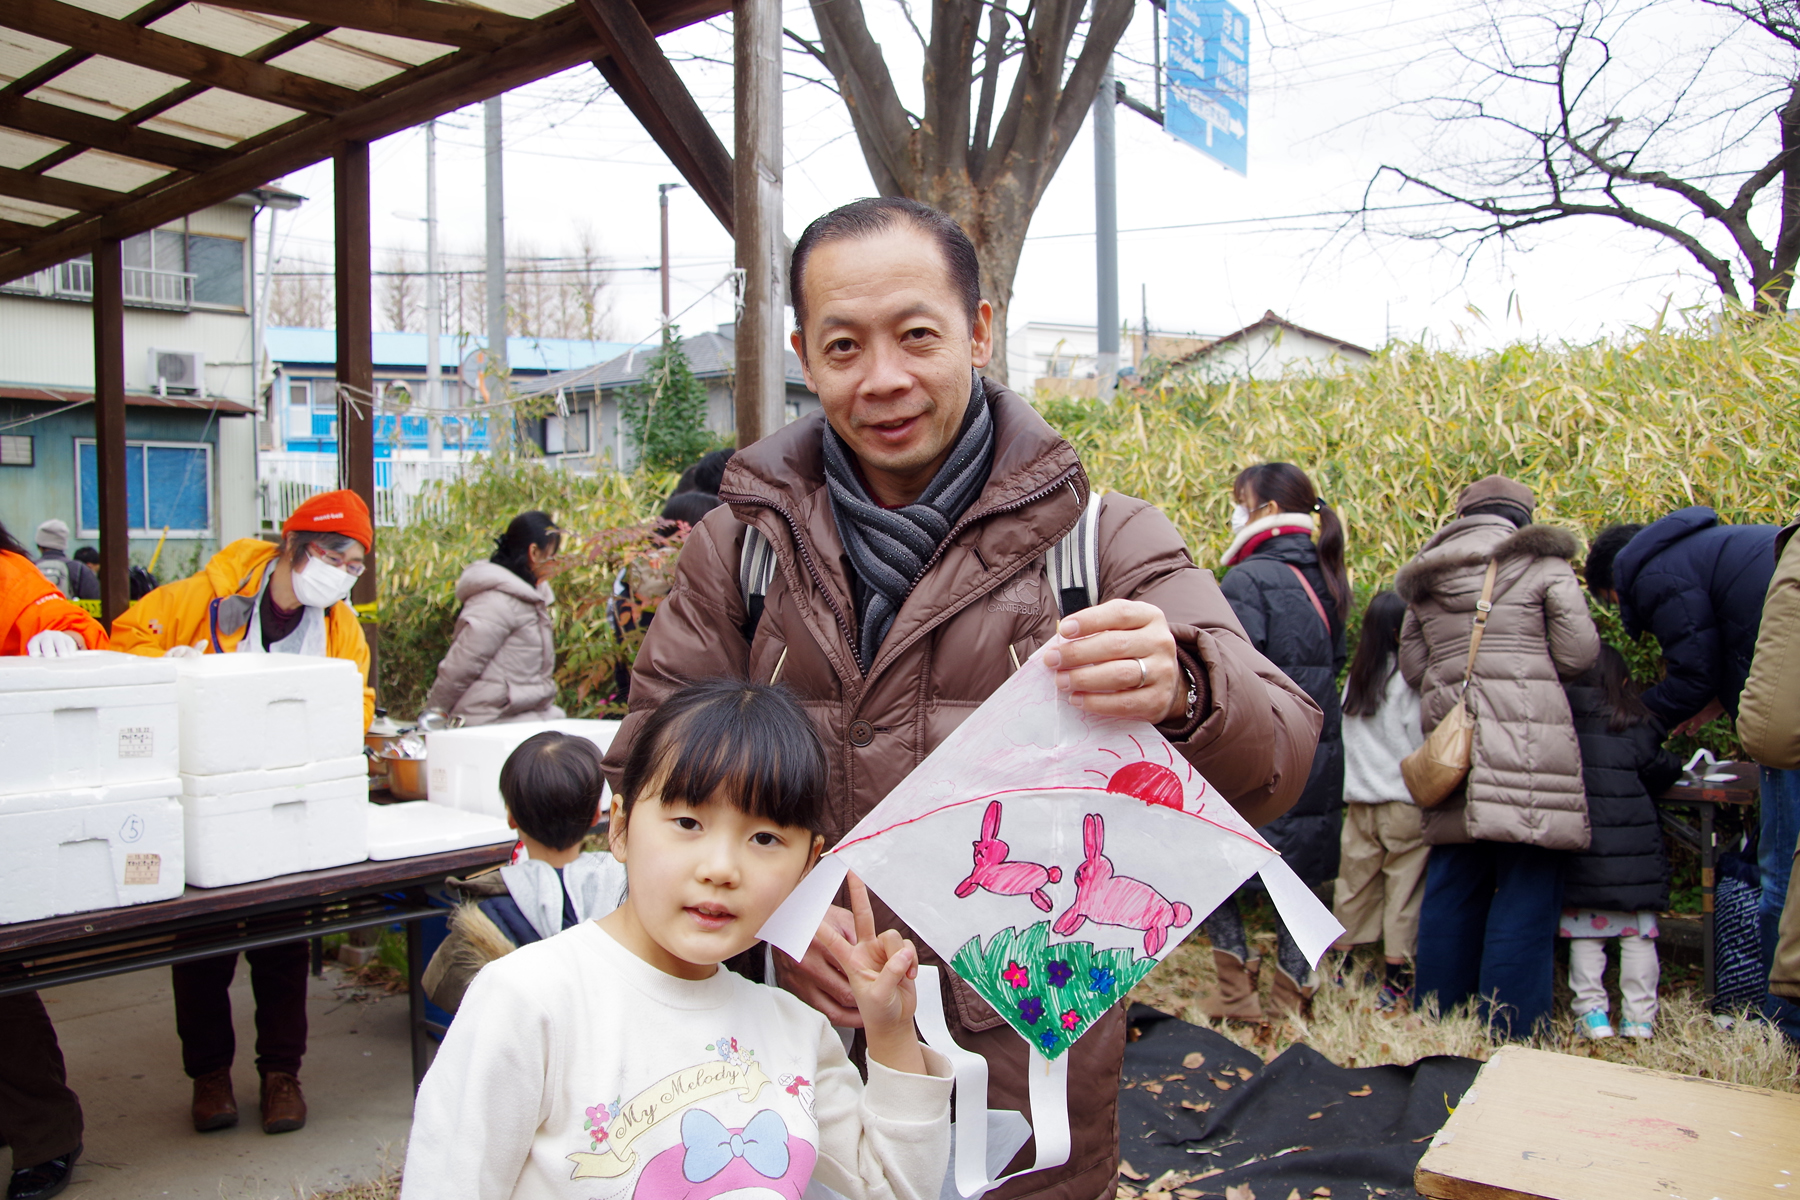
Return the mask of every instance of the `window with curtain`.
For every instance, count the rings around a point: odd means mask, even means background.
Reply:
[[[132,536],[159,536],[166,527],[172,536],[209,536],[211,532],[211,446],[204,443],[128,442],[126,448],[127,521]],[[77,481],[81,529],[79,537],[98,536],[99,514],[97,447],[91,439],[77,439]]]

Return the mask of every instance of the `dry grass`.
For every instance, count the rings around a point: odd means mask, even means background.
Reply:
[[[1138,985],[1129,998],[1218,1031],[1268,1061],[1292,1044],[1304,1042],[1340,1066],[1407,1064],[1429,1055],[1450,1054],[1486,1060],[1496,1047],[1480,1021],[1461,1008],[1444,1017],[1419,1012],[1391,1018],[1375,1010],[1376,984],[1364,981],[1364,967],[1380,960],[1359,955],[1341,988],[1326,984],[1315,994],[1310,1018],[1282,1020],[1266,1026],[1211,1022],[1200,1010],[1200,1001],[1217,986],[1208,941],[1196,933]],[[1656,1036],[1645,1043],[1621,1038],[1593,1044],[1577,1036],[1564,1000],[1550,1033],[1530,1043],[1538,1048],[1786,1092],[1800,1091],[1796,1076],[1800,1061],[1772,1027],[1755,1020],[1740,1020],[1720,1030],[1690,989],[1664,986]],[[1274,934],[1265,933],[1256,938],[1267,961],[1273,962]],[[1262,999],[1268,1011],[1266,972]]]
[[[334,1192],[314,1192],[307,1195],[304,1200],[398,1200],[401,1178],[399,1171],[392,1171],[377,1179]]]

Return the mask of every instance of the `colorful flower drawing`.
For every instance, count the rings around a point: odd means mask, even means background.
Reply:
[[[1060,988],[1065,986],[1069,981],[1073,973],[1073,969],[1068,963],[1058,960],[1052,960],[1045,964],[1046,977],[1051,985]]]
[[[1048,1051],[1054,1048],[1059,1039],[1059,1035],[1055,1032],[1051,1030],[1044,1030],[1039,1035],[1039,1041],[1044,1050]]]
[[[1044,1005],[1042,1000],[1036,997],[1029,997],[1019,1003],[1018,1010],[1022,1019],[1029,1025],[1035,1026],[1044,1014]]]
[[[1029,971],[1015,962],[1009,962],[1006,969],[1002,973],[1002,978],[1015,989],[1021,989],[1029,986],[1030,979]]]
[[[1090,991],[1097,993],[1107,993],[1114,990],[1116,981],[1113,973],[1110,969],[1093,967],[1089,969],[1090,983]]]
[[[602,1126],[608,1123],[611,1118],[608,1106],[604,1103],[586,1108],[586,1114],[589,1124],[595,1126]]]
[[[1063,1030],[1074,1031],[1082,1024],[1082,1017],[1076,1010],[1071,1009],[1062,1013],[1061,1022]]]

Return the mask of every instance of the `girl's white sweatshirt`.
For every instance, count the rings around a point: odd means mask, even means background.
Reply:
[[[1396,668],[1387,681],[1379,710],[1371,717],[1343,716],[1342,730],[1345,758],[1344,798],[1351,803],[1412,802],[1401,773],[1401,761],[1422,743],[1420,697]]]
[[[623,948],[591,920],[487,964],[472,984],[417,1098],[402,1187],[402,1200],[614,1200],[697,1200],[734,1193],[800,1198],[812,1177],[849,1199],[937,1200],[949,1160],[951,1071],[947,1061],[927,1048],[928,1077],[896,1072],[871,1061],[866,1086],[825,1017],[787,993],[721,969],[703,982],[666,975]]]

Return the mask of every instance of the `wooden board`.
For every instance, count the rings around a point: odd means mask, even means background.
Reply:
[[[1760,772],[1756,764],[1744,762],[1724,762],[1708,770],[1707,775],[1732,777],[1730,781],[1692,782],[1685,777],[1679,780],[1656,799],[1677,803],[1692,803],[1696,801],[1745,806],[1756,803],[1760,790]]]
[[[1573,1056],[1508,1046],[1485,1065],[1416,1168],[1415,1187],[1424,1196],[1447,1200],[1734,1200],[1743,1197],[1778,1197],[1800,1193],[1800,1096]]]

